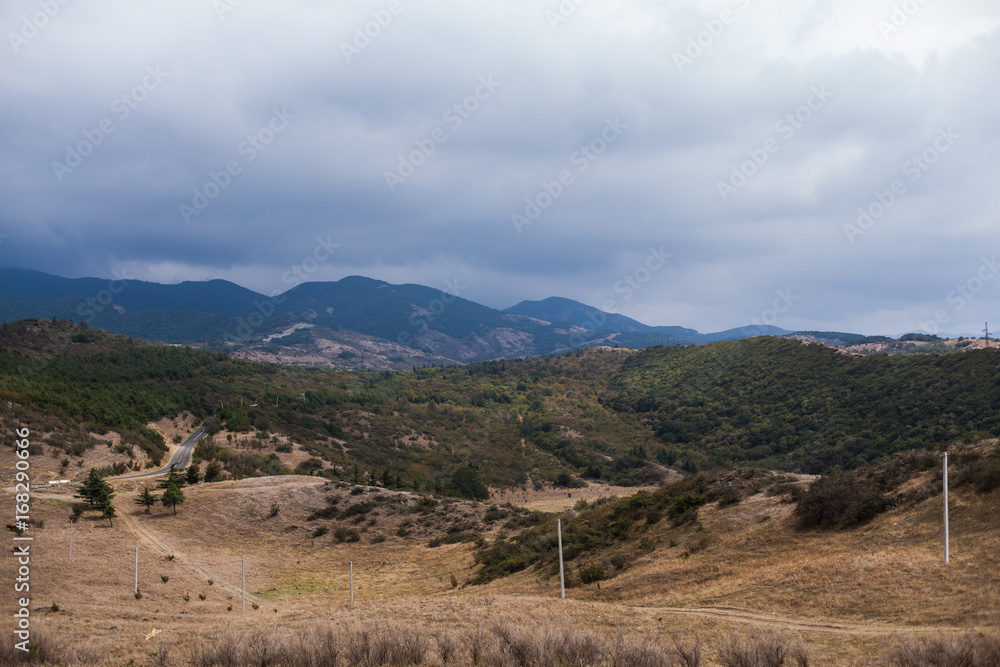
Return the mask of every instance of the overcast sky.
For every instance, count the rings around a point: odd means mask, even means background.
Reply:
[[[335,280],[351,274],[429,285],[499,309],[526,299],[565,296],[653,323],[716,331],[758,320],[786,328],[895,334],[922,329],[969,334],[1000,318],[1000,32],[997,0],[664,0],[487,0],[322,2],[318,0],[7,0],[0,9],[0,265],[30,267],[69,277],[118,275],[162,282],[221,277],[270,295],[301,280]]]

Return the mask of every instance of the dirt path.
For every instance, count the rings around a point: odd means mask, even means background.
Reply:
[[[636,608],[653,610],[667,614],[682,614],[751,624],[780,629],[799,631],[815,631],[849,635],[876,636],[921,632],[961,631],[961,629],[944,626],[900,626],[875,623],[861,623],[792,617],[756,612],[734,608],[716,607],[687,608],[665,607],[651,607],[636,605]]]
[[[201,563],[171,546],[133,515],[128,512],[120,516],[127,528],[155,549],[165,555],[173,554],[176,561],[186,567],[204,580],[212,580],[219,588],[237,596],[241,596],[241,588],[222,579]],[[263,604],[262,600],[248,593],[246,597],[248,602],[255,602],[259,604]]]

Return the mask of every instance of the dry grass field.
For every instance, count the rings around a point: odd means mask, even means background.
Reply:
[[[941,503],[931,500],[909,509],[891,511],[859,529],[835,532],[803,532],[793,529],[790,504],[759,494],[730,507],[702,507],[698,523],[677,529],[663,524],[647,535],[647,551],[614,579],[568,589],[562,601],[555,571],[531,569],[482,586],[463,586],[476,570],[473,543],[428,545],[456,525],[476,528],[490,538],[503,523],[486,521],[487,503],[422,501],[414,494],[337,486],[317,478],[291,476],[230,481],[184,488],[187,499],[176,514],[158,505],[148,517],[133,502],[142,482],[117,482],[115,526],[88,513],[73,529],[73,562],[69,562],[70,491],[46,492],[34,500],[31,557],[32,628],[49,634],[63,665],[228,664],[202,651],[225,642],[270,647],[275,665],[281,640],[307,635],[317,642],[323,628],[333,628],[344,653],[362,641],[371,665],[374,638],[411,639],[422,664],[472,664],[477,641],[487,664],[534,664],[573,659],[580,664],[683,664],[673,642],[689,648],[700,640],[702,664],[739,664],[725,657],[750,636],[778,632],[782,643],[806,648],[812,665],[880,665],[905,638],[955,637],[1000,626],[1000,492],[984,495],[961,491],[952,495],[952,563],[941,563]],[[531,639],[540,646],[591,646],[605,663],[516,650]],[[308,518],[311,513],[331,505],[326,498],[336,498],[339,519]],[[2,581],[13,582],[17,564],[9,555],[2,560]],[[241,556],[246,560],[247,613],[241,612]],[[134,552],[138,546],[140,599],[133,594]],[[348,566],[353,561],[355,602],[350,601]],[[5,610],[13,608],[15,595],[7,585]],[[245,634],[275,629],[270,639]],[[656,650],[675,662],[655,662]],[[381,660],[411,665],[386,653]],[[557,498],[537,497],[532,504],[555,502]],[[566,509],[562,520],[572,523],[574,512]],[[11,492],[4,491],[5,506],[12,506]]]

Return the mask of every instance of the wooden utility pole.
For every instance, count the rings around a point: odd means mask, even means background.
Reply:
[[[944,561],[947,565],[950,561],[950,547],[949,543],[950,539],[949,528],[948,486],[948,463],[947,452],[944,452],[943,461],[943,493],[944,515]]]
[[[135,573],[134,592],[138,594],[138,546],[135,549]]]
[[[242,611],[244,614],[246,610],[245,599],[245,557],[241,555],[241,587],[242,607]]]
[[[352,560],[349,564],[349,580],[350,596],[350,600],[353,604],[354,600],[353,572],[353,563]]]
[[[69,546],[69,561],[72,562],[72,551],[73,535],[73,531],[75,522],[71,521],[71,526]]]
[[[561,589],[561,598],[565,598],[565,591],[564,568],[561,533],[561,519],[557,519],[557,534],[559,558],[560,585]]]

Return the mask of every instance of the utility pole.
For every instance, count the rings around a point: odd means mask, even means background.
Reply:
[[[949,529],[948,487],[948,463],[947,452],[944,452],[943,461],[943,491],[944,513],[944,561],[946,565],[950,562],[949,543],[950,538]]]
[[[561,532],[561,519],[557,519],[557,537],[558,541],[559,563],[561,598],[565,598],[565,590],[564,569],[562,545]]]
[[[988,326],[988,322],[986,322],[984,330],[985,338],[985,339],[988,343],[990,339],[990,336]]]
[[[353,564],[352,560],[349,564],[350,600],[353,604],[354,600],[354,596],[353,575]]]
[[[242,608],[242,612],[245,613],[245,572],[245,557],[241,555],[241,586]]]
[[[73,534],[73,530],[75,522],[71,521],[71,526],[69,546],[69,561],[72,562],[72,552]]]
[[[135,549],[135,577],[134,592],[138,594],[138,546]]]

